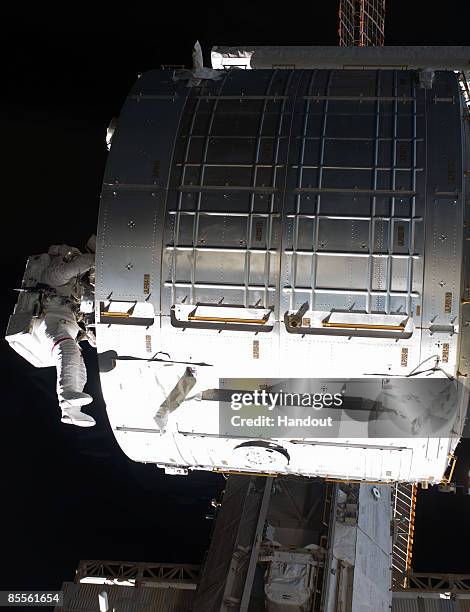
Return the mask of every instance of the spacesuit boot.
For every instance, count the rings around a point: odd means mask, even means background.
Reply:
[[[71,391],[63,391],[61,394],[59,404],[62,409],[66,409],[72,407],[79,407],[90,403],[94,400],[89,394],[83,392]]]
[[[92,397],[86,393],[73,391],[63,391],[61,394],[59,404],[62,410],[62,414],[61,423],[70,424],[82,427],[91,427],[96,424],[95,420],[89,415],[81,411],[81,406],[87,405],[93,401]]]
[[[67,408],[62,408],[62,415],[61,422],[67,424],[83,427],[91,427],[96,424],[95,420],[89,415],[85,413],[81,412],[80,406],[72,406]]]

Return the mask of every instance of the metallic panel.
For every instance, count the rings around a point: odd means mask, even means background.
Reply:
[[[449,314],[439,308],[447,292],[458,295],[462,203],[442,194],[459,187],[461,160],[454,144],[459,137],[460,119],[453,102],[434,102],[436,95],[456,94],[458,85],[452,75],[439,73],[432,92],[416,89],[414,72],[266,71],[244,74],[234,71],[200,89],[177,90],[167,74],[151,72],[138,81],[123,111],[107,168],[100,217],[98,296],[141,297],[140,276],[150,273],[153,283],[151,300],[159,312],[160,257],[163,265],[163,313],[167,313],[180,295],[191,302],[228,300],[247,307],[260,300],[265,307],[275,306],[277,318],[308,300],[310,311],[353,307],[356,311],[414,314],[418,304],[425,319],[448,323],[456,311],[455,298]],[[430,135],[427,150],[432,172],[432,203],[424,204],[425,125]],[[423,262],[426,248],[428,293],[423,297]],[[158,179],[146,161],[158,157]],[[436,278],[448,269],[456,269],[446,280]],[[161,191],[167,181],[171,187],[166,196]],[[179,120],[186,95],[186,110]],[[280,257],[282,274],[276,275]],[[173,159],[171,177],[168,159]]]
[[[376,612],[388,612],[392,601],[390,568],[391,560],[390,512],[390,488],[385,486],[379,487],[380,496],[377,500],[372,493],[372,485],[364,484],[360,486],[358,505],[357,534],[356,538],[354,572],[352,610],[372,610]]]
[[[392,599],[392,612],[421,612],[418,606],[418,602],[417,602],[416,598],[411,598],[409,599],[394,597]]]
[[[470,46],[382,46],[347,47],[327,46],[269,46],[229,47],[217,46],[212,48],[211,55],[212,67],[219,69],[229,68],[235,66],[248,69],[253,68],[260,69],[264,68],[330,69],[342,70],[347,69],[374,70],[382,68],[407,70],[432,67],[436,70],[467,70],[470,62]]]
[[[397,312],[412,316],[417,330],[422,323],[448,324],[458,311],[462,200],[447,197],[450,189],[460,188],[461,162],[455,143],[459,139],[458,84],[452,73],[437,73],[433,90],[417,89],[414,71],[259,70],[254,73],[228,71],[217,81],[204,83],[202,88],[188,88],[172,82],[170,72],[151,72],[138,80],[121,115],[107,167],[100,218],[97,295],[102,299],[108,296],[142,299],[141,278],[149,273],[155,312],[160,312],[159,290],[162,286],[162,314],[168,317],[171,306],[182,299],[189,303],[204,302],[274,307],[277,320],[308,301],[307,319],[315,312],[339,309],[390,314]],[[426,154],[429,158],[431,199],[425,190]],[[424,258],[428,263],[423,286]]]
[[[148,72],[136,82],[121,112],[113,139],[105,171],[98,225],[96,299],[103,300],[111,294],[114,299],[151,299],[156,313],[160,313],[160,290],[161,244],[166,196],[175,138],[186,97],[185,90],[176,95],[172,74],[172,70]],[[150,296],[144,292],[143,280],[145,273],[150,275]]]
[[[449,600],[437,598],[435,599],[426,598],[423,600],[424,606],[424,612],[456,612],[456,607],[455,602]]]
[[[172,71],[153,71],[140,78],[123,108],[108,160],[100,210],[97,255],[97,299],[150,301],[154,309],[156,324],[135,334],[113,325],[98,332],[100,346],[112,341],[112,348],[124,356],[161,351],[180,361],[210,362],[214,372],[232,372],[235,367],[239,376],[384,375],[406,375],[431,356],[446,353],[448,370],[455,373],[459,347],[462,283],[462,250],[464,210],[462,146],[463,134],[457,77],[451,72],[436,72],[433,89],[419,89],[416,72],[405,70],[284,70],[226,71],[215,81],[203,80],[197,88],[172,79]],[[272,309],[275,322],[271,330],[259,335],[255,329],[226,329],[212,325],[181,329],[172,325],[170,313],[175,305],[196,306],[200,304]],[[322,324],[335,311],[351,312],[356,317],[375,315],[394,318],[398,315],[409,321],[410,334],[393,337],[376,329],[341,335]],[[399,478],[406,480],[412,471],[412,458],[403,452]],[[302,329],[294,333],[288,318],[302,308]],[[359,476],[373,468],[359,463],[353,467]]]
[[[64,606],[55,608],[56,612],[65,612],[73,610],[86,612],[99,609],[98,596],[102,591],[106,591],[110,609],[114,609],[120,612],[133,612],[137,609],[144,609],[156,612],[189,612],[192,608],[194,597],[194,590],[189,589],[142,587],[138,588],[134,587],[98,584],[70,583],[64,583],[62,587],[64,592]]]

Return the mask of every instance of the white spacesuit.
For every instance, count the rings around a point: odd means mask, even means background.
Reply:
[[[50,344],[52,356],[57,370],[57,393],[62,413],[62,422],[84,427],[95,426],[95,420],[89,415],[82,412],[81,407],[93,401],[91,396],[83,392],[87,377],[85,365],[77,339],[80,329],[74,311],[74,300],[80,275],[88,271],[94,264],[94,254],[82,254],[78,249],[64,245],[52,245],[48,251],[50,263],[44,270],[41,281],[55,290],[43,298],[43,318],[37,331],[43,341]]]

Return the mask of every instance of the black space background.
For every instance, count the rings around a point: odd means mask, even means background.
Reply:
[[[266,2],[197,4],[193,10],[180,3],[135,3],[135,11],[123,13],[120,5],[98,15],[97,5],[67,3],[58,8],[43,4],[34,10],[22,4],[2,10],[1,29],[1,142],[2,160],[1,239],[4,252],[0,328],[4,329],[16,298],[11,289],[19,284],[27,255],[44,251],[49,244],[65,242],[81,248],[96,226],[101,181],[106,160],[105,131],[110,118],[117,114],[138,73],[167,64],[190,64],[192,43],[198,38],[207,52],[213,44],[337,44],[337,0],[313,0],[281,5]],[[1,343],[2,398],[0,402],[1,488],[0,589],[58,589],[63,580],[72,580],[79,559],[144,560],[174,562],[200,562],[207,547],[211,523],[204,518],[211,499],[223,485],[221,477],[200,472],[185,478],[164,476],[156,467],[133,463],[122,454],[111,433],[98,387],[95,354],[86,350],[90,389],[97,399],[90,411],[99,423],[90,431],[61,425],[54,390],[55,371],[36,370]],[[414,555],[414,571],[470,572],[470,495],[445,495],[432,490],[419,494]],[[388,0],[386,42],[390,45],[469,45],[468,27],[470,8],[461,0],[434,2]],[[470,457],[469,444],[462,443],[456,478],[463,484]]]

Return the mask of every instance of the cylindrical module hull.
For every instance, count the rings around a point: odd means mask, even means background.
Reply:
[[[99,218],[96,281],[98,351],[146,360],[158,354],[180,368],[192,363],[202,379],[217,387],[218,377],[358,377],[370,375],[407,375],[421,363],[436,356],[450,375],[460,370],[464,251],[466,137],[458,82],[453,72],[437,72],[432,89],[420,88],[416,72],[396,70],[231,70],[198,84],[174,79],[172,70],[148,72],[137,81],[121,113],[106,167]],[[155,430],[154,416],[159,406],[150,386],[141,385],[148,362],[118,360],[115,369],[101,375],[111,421],[119,440],[134,438],[133,429]],[[138,435],[128,453],[138,459],[167,464],[239,469],[218,451],[212,460],[148,450],[154,446]],[[201,436],[217,434],[217,415],[184,428],[184,407],[170,416],[179,428]],[[159,387],[171,367],[152,374]],[[334,473],[328,468],[318,470],[313,467],[295,473]],[[126,410],[130,399],[142,409]],[[156,430],[162,450],[165,435]]]

